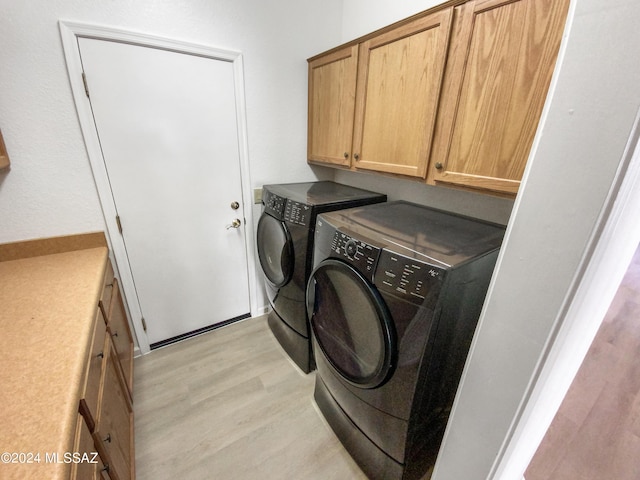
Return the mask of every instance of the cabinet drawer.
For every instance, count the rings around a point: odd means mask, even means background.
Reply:
[[[122,368],[124,375],[129,395],[132,397],[133,365],[133,342],[119,286],[117,279],[113,279],[113,293],[112,293],[107,322],[109,333],[116,351],[118,360]]]
[[[113,289],[114,275],[114,271],[111,262],[107,260],[107,265],[105,274],[103,282],[103,286],[101,296],[99,303],[102,310],[105,316],[104,320],[107,321],[107,315],[109,307],[111,300]]]
[[[97,453],[92,436],[86,423],[82,415],[78,415],[74,448],[73,452],[82,456],[80,463],[72,463],[71,480],[109,480],[108,469],[104,464],[101,457]]]
[[[133,427],[132,406],[118,366],[113,345],[107,336],[107,343],[110,347],[106,362],[100,409],[100,414],[97,427],[94,433],[94,440],[104,450],[110,466],[110,470],[118,479],[123,480],[133,478]]]
[[[106,332],[106,325],[102,315],[102,311],[98,309],[95,322],[93,341],[88,362],[86,384],[84,394],[81,403],[81,411],[85,416],[90,429],[93,429],[98,410],[100,386],[104,360],[104,355]]]

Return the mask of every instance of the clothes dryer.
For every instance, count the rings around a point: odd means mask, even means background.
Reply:
[[[385,195],[327,181],[316,182],[264,185],[262,197],[264,208],[257,227],[257,246],[259,259],[265,278],[265,285],[271,308],[268,318],[269,327],[282,347],[301,370],[307,373],[313,369],[313,358],[311,354],[310,333],[306,311],[305,294],[306,285],[312,266],[313,245],[316,216],[321,213],[387,201]]]
[[[404,202],[388,203],[322,214],[317,220],[313,271],[308,282],[307,297],[317,370],[314,397],[318,407],[346,448],[367,475],[373,479],[422,479],[434,464],[452,403],[504,234],[504,227]]]

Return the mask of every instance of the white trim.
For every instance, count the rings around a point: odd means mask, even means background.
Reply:
[[[253,191],[250,176],[248,137],[246,109],[243,57],[240,53],[233,62],[236,99],[238,146],[240,160],[241,182],[243,202],[243,212],[245,223],[245,246],[247,262],[247,273],[249,286],[250,306],[250,314],[254,317],[262,314],[257,303],[257,292],[255,288],[257,284],[257,264],[252,244],[248,239],[255,238],[253,212]]]
[[[640,222],[636,219],[640,208],[640,115],[639,111],[612,186],[582,262],[582,268],[577,272],[574,284],[557,321],[556,331],[550,338],[535,375],[536,381],[525,397],[518,416],[488,478],[494,480],[508,480],[522,476],[544,436],[582,363],[634,254],[640,243]]]
[[[267,304],[256,309],[256,313],[254,315],[252,312],[252,317],[258,317],[266,314],[270,312],[270,308]]]
[[[245,247],[247,258],[248,282],[251,316],[260,315],[257,299],[256,260],[249,240],[254,235],[252,206],[253,200],[250,176],[245,94],[244,87],[243,60],[241,52],[170,39],[144,33],[123,30],[117,28],[79,23],[60,20],[59,25],[68,74],[80,125],[105,219],[107,239],[118,270],[121,285],[141,354],[147,354],[150,350],[148,338],[142,326],[142,314],[138,302],[132,275],[129,265],[123,240],[116,223],[116,211],[89,101],[86,96],[82,79],[83,72],[77,39],[83,37],[127,43],[178,52],[231,62],[233,66],[236,98],[236,104],[243,210],[245,221]]]

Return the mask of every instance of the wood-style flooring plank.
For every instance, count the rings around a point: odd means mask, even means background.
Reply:
[[[526,480],[640,480],[640,247],[636,253],[584,361],[548,431],[525,474]]]
[[[152,352],[135,360],[135,397],[136,473],[138,480],[189,479],[241,480],[245,479],[366,480],[365,476],[344,449],[315,407],[313,400],[314,373],[305,375],[295,368],[269,331],[265,317],[246,320]]]

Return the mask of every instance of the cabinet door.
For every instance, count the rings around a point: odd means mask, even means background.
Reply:
[[[123,381],[112,344],[107,337],[107,343],[110,348],[106,361],[106,365],[98,425],[94,434],[94,441],[100,453],[104,452],[104,457],[110,466],[110,472],[117,478],[121,480],[134,478],[133,429],[133,413],[131,403]]]
[[[78,415],[76,427],[76,433],[74,447],[74,452],[93,460],[93,452],[96,451],[91,434],[82,416]],[[70,476],[71,480],[94,480],[98,478],[98,464],[91,463],[86,461],[72,464],[72,472]]]
[[[111,262],[107,260],[107,265],[105,275],[103,281],[103,287],[101,296],[99,301],[99,305],[103,312],[105,322],[107,319],[108,311],[111,300],[111,296],[113,292],[114,271]]]
[[[98,309],[97,315],[95,321],[94,333],[92,347],[88,361],[86,385],[84,394],[81,400],[81,411],[85,416],[90,429],[95,428],[95,423],[97,415],[99,404],[100,382],[101,384],[105,352],[104,354],[106,330],[106,326],[101,309]]]
[[[350,167],[355,97],[357,61],[357,46],[351,46],[316,59],[309,62],[308,97],[308,160],[328,164]]]
[[[448,8],[403,25],[360,44],[353,152],[356,168],[425,178],[432,142],[452,21],[452,9]]]
[[[76,438],[73,453],[81,455],[82,461],[77,463],[73,463],[70,478],[72,480],[110,480],[110,476],[108,475],[109,467],[104,464],[102,459],[98,454],[92,436],[86,423],[82,415],[78,415],[76,430]]]
[[[133,342],[118,282],[114,279],[108,318],[108,329],[114,346],[117,353],[118,360],[122,368],[124,376],[130,396],[133,391]]]
[[[433,162],[429,174],[430,183],[450,184],[513,194],[517,192],[538,124],[555,64],[568,7],[568,0],[476,0],[460,6],[452,40],[457,45],[451,52],[446,74],[438,128],[439,134],[434,146]]]

